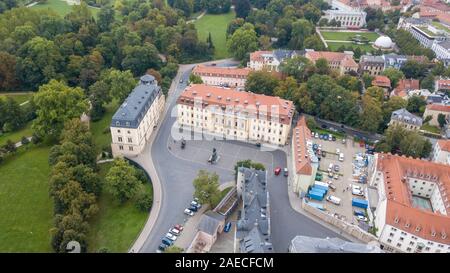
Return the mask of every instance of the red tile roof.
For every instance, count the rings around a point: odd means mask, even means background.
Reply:
[[[267,118],[271,118],[272,113],[280,118],[279,122],[286,124],[291,124],[293,115],[295,109],[292,101],[285,100],[279,97],[269,96],[243,91],[238,91],[235,89],[224,88],[202,84],[192,84],[184,90],[177,100],[177,104],[194,105],[194,100],[201,100],[203,108],[215,105],[222,107],[233,106],[235,112],[244,110],[250,114],[262,115],[267,113]]]
[[[450,140],[444,140],[440,139],[442,140],[438,140],[438,142],[437,142],[441,150],[448,152],[450,152]]]
[[[441,80],[437,80],[436,83],[438,90],[440,89],[443,90],[449,90],[450,88],[450,79],[439,79]]]
[[[391,83],[389,78],[385,76],[378,76],[380,75],[376,76],[375,77],[372,82],[372,85],[375,86],[390,88],[391,87]]]
[[[358,67],[357,63],[354,61],[352,56],[344,53],[339,52],[319,51],[308,51],[304,56],[314,62],[315,62],[319,59],[323,58],[325,59],[329,62],[337,62],[341,63],[341,65],[348,67]]]
[[[427,110],[430,110],[442,112],[450,112],[450,105],[434,104],[428,104],[426,107]]]
[[[450,244],[450,202],[449,198],[450,194],[450,166],[423,160],[409,158],[402,156],[381,153],[377,155],[377,171],[383,172],[384,178],[384,186],[386,193],[387,202],[386,215],[386,224],[393,226],[425,239],[438,242]],[[435,182],[444,202],[447,215],[436,212],[436,213],[418,208],[413,206],[412,203],[410,190],[407,184],[407,178],[416,178]]]
[[[311,161],[308,154],[307,142],[311,141],[312,137],[310,129],[307,127],[306,120],[304,116],[302,116],[297,123],[297,124],[293,131],[293,144],[294,152],[293,156],[295,160],[295,169],[297,174],[312,175],[312,170]]]
[[[272,51],[256,51],[251,53],[250,54],[250,61],[254,61],[263,62],[264,60],[263,55],[267,54],[270,55],[272,54]]]
[[[399,81],[396,88],[392,92],[394,96],[406,97],[408,95],[408,91],[412,90],[416,90],[420,88],[419,81],[420,80],[410,79],[403,79]]]
[[[249,73],[251,70],[247,68],[237,68],[223,67],[211,66],[201,65],[197,65],[193,70],[193,74],[200,76],[226,77],[236,78],[237,77],[247,77]]]

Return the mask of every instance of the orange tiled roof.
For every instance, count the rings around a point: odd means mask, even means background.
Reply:
[[[450,196],[450,166],[423,160],[409,158],[402,156],[381,153],[377,155],[378,159],[377,171],[382,171],[384,176],[384,182],[387,200],[386,217],[386,223],[420,237],[429,240],[443,243],[450,244],[450,215],[450,201],[447,196]],[[410,196],[410,190],[405,179],[416,177],[424,180],[435,181],[443,199],[446,209],[447,215],[424,210],[419,208],[413,207]]]
[[[249,73],[251,70],[247,68],[236,68],[224,67],[210,66],[202,65],[198,65],[193,69],[193,73],[196,75],[206,76],[225,77],[233,77],[237,76],[246,77]]]
[[[358,67],[357,63],[353,60],[353,57],[344,53],[339,52],[321,51],[308,51],[304,56],[314,62],[322,58],[326,59],[329,62],[340,62],[342,66],[351,67]]]
[[[243,91],[238,91],[235,89],[224,88],[202,84],[192,84],[184,90],[177,100],[177,104],[194,105],[194,99],[201,99],[202,107],[204,107],[216,105],[222,107],[233,106],[235,111],[239,111],[244,109],[248,112],[252,114],[256,111],[256,114],[261,115],[267,113],[269,119],[273,111],[277,111],[280,118],[279,122],[286,124],[291,124],[294,111],[294,105],[292,101],[285,100],[279,97],[269,96]]]
[[[438,142],[437,142],[441,150],[445,151],[450,152],[450,140],[446,140],[440,139],[442,140],[438,140]]]
[[[377,75],[372,82],[373,87],[374,86],[385,87],[389,88],[391,87],[391,83],[389,78],[385,76],[383,76]]]
[[[436,104],[428,104],[426,107],[427,110],[430,110],[442,112],[450,112],[450,105]]]
[[[438,89],[450,89],[450,79],[439,79],[441,80],[437,80],[437,83]]]
[[[410,79],[403,79],[399,81],[396,88],[392,92],[394,96],[406,97],[408,95],[408,91],[411,90],[416,90],[420,88],[419,81],[420,80]]]
[[[437,14],[436,18],[441,22],[446,24],[450,24],[450,14],[446,13],[441,13]]]
[[[250,53],[250,61],[256,61],[263,62],[264,60],[263,55],[266,54],[272,54],[272,51],[257,51]]]
[[[297,123],[297,124],[293,131],[294,151],[295,163],[295,169],[297,174],[312,175],[312,168],[310,159],[308,155],[307,146],[307,142],[312,140],[311,132],[306,123],[306,119],[303,115]]]

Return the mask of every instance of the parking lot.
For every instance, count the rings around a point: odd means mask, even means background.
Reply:
[[[326,209],[327,212],[333,214],[337,217],[351,223],[357,224],[358,222],[357,218],[353,215],[354,207],[352,207],[352,198],[356,198],[367,199],[363,196],[357,196],[352,194],[352,185],[361,187],[363,192],[366,193],[366,185],[358,182],[353,175],[354,173],[354,165],[355,155],[365,152],[365,147],[360,147],[359,143],[355,143],[351,138],[345,138],[345,145],[340,137],[334,141],[326,140],[314,137],[313,142],[319,146],[325,152],[320,161],[319,170],[322,174],[322,182],[332,182],[336,189],[334,190],[330,189],[325,196],[323,200],[324,201],[310,200],[315,203],[322,203]],[[340,205],[336,205],[333,203],[326,200],[327,197],[331,195],[340,199]],[[329,177],[328,172],[330,165],[332,165],[333,178]],[[344,157],[343,161],[340,161],[337,152],[343,153]],[[336,173],[335,166],[339,166],[339,171]],[[334,175],[337,173],[340,175]]]

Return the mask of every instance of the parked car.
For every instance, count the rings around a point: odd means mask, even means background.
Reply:
[[[346,144],[346,139],[344,137],[342,140],[342,144]]]
[[[329,134],[328,136],[328,140],[331,141],[333,140],[333,138],[332,134]]]
[[[229,232],[230,231],[232,226],[231,222],[228,222],[224,227],[224,232]]]
[[[364,195],[363,191],[356,189],[352,189],[352,194],[355,195],[360,196],[364,196]]]
[[[327,125],[323,124],[322,123],[321,128],[326,129],[327,127]]]
[[[288,175],[288,169],[286,168],[284,168],[284,176],[287,177]]]
[[[324,151],[322,151],[322,157],[326,157],[326,152]]]
[[[175,241],[177,238],[177,236],[172,234],[170,232],[168,233],[164,236],[170,240]]]
[[[187,208],[184,210],[184,212],[185,214],[191,216],[195,215],[194,214],[194,212]]]
[[[367,222],[368,221],[367,217],[359,215],[356,216],[359,221]]]
[[[181,80],[178,82],[183,83],[183,79],[179,79]]]
[[[257,148],[258,147],[261,147],[261,143],[257,142],[259,143],[256,143]]]
[[[166,246],[170,246],[173,245],[173,241],[165,237],[162,239],[162,243],[166,245]]]
[[[336,141],[336,138],[333,134],[332,139],[332,141]]]
[[[340,155],[338,154],[340,154],[340,149],[338,148],[336,148],[336,154]]]
[[[175,228],[171,228],[169,232],[174,235],[177,236],[179,236],[181,232],[181,231]]]
[[[328,172],[331,172],[333,169],[333,165],[334,164],[330,163],[328,168]]]
[[[279,175],[281,171],[281,167],[277,167],[276,169],[275,167],[274,173],[275,175]]]
[[[188,209],[192,211],[193,212],[197,212],[198,210],[198,208],[196,206],[192,205],[188,208]]]
[[[199,209],[203,206],[199,203],[197,203],[199,202],[194,200],[192,201],[191,201],[190,205],[193,206],[197,207],[197,209]]]
[[[334,170],[335,172],[339,172],[340,168],[339,169],[339,165],[335,164],[337,165],[334,165]]]
[[[339,161],[343,162],[344,160],[344,154],[341,152],[339,155]]]
[[[313,150],[317,150],[318,149],[318,145],[317,144],[313,144]]]
[[[330,181],[328,183],[328,187],[333,191],[337,190],[336,189],[336,186]]]
[[[168,246],[169,245],[167,245],[163,243],[159,245],[158,248],[159,251],[164,252],[165,250]]]
[[[335,196],[331,195],[327,197],[326,200],[334,204],[339,205],[340,205],[341,199]]]
[[[361,215],[359,216],[365,216],[365,213],[363,211],[355,210],[354,213],[355,216]]]
[[[334,179],[337,180],[339,179],[339,174],[335,173],[337,174],[334,174]]]
[[[182,225],[178,224],[173,227],[181,232],[182,230],[183,232],[184,227]]]
[[[315,132],[314,135],[315,138],[319,138],[319,133],[317,132]]]

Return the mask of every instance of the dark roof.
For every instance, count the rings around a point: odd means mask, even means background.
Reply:
[[[393,119],[398,121],[406,123],[415,125],[420,126],[422,125],[422,118],[416,116],[407,111],[405,108],[403,108],[392,112],[391,116],[391,120]]]
[[[151,106],[153,102],[158,96],[162,95],[161,88],[157,84],[157,82],[153,76],[149,75],[145,75],[140,78],[139,84],[135,87],[116,112],[112,118],[111,127],[118,127],[137,128],[140,122],[144,116],[146,112]]]
[[[290,50],[278,49],[273,51],[273,54],[276,59],[281,62],[285,59],[288,58],[293,58],[294,56],[303,55],[301,54],[305,52],[300,51],[292,50]]]
[[[212,211],[207,211],[202,217],[198,226],[199,230],[211,235],[216,235],[217,230],[220,224],[220,223],[224,221],[225,217],[217,213]]]
[[[348,242],[338,238],[320,238],[304,236],[297,236],[291,241],[291,245],[290,252],[293,253],[379,253],[383,252],[378,245],[373,244],[373,245],[368,244],[356,243]]]
[[[266,171],[260,171],[242,167],[238,170],[240,174],[244,174],[245,182],[242,193],[243,204],[242,211],[242,218],[237,221],[236,237],[239,241],[239,245],[241,253],[260,253],[273,252],[273,249],[270,236],[270,222],[269,199],[267,188],[267,176]]]

